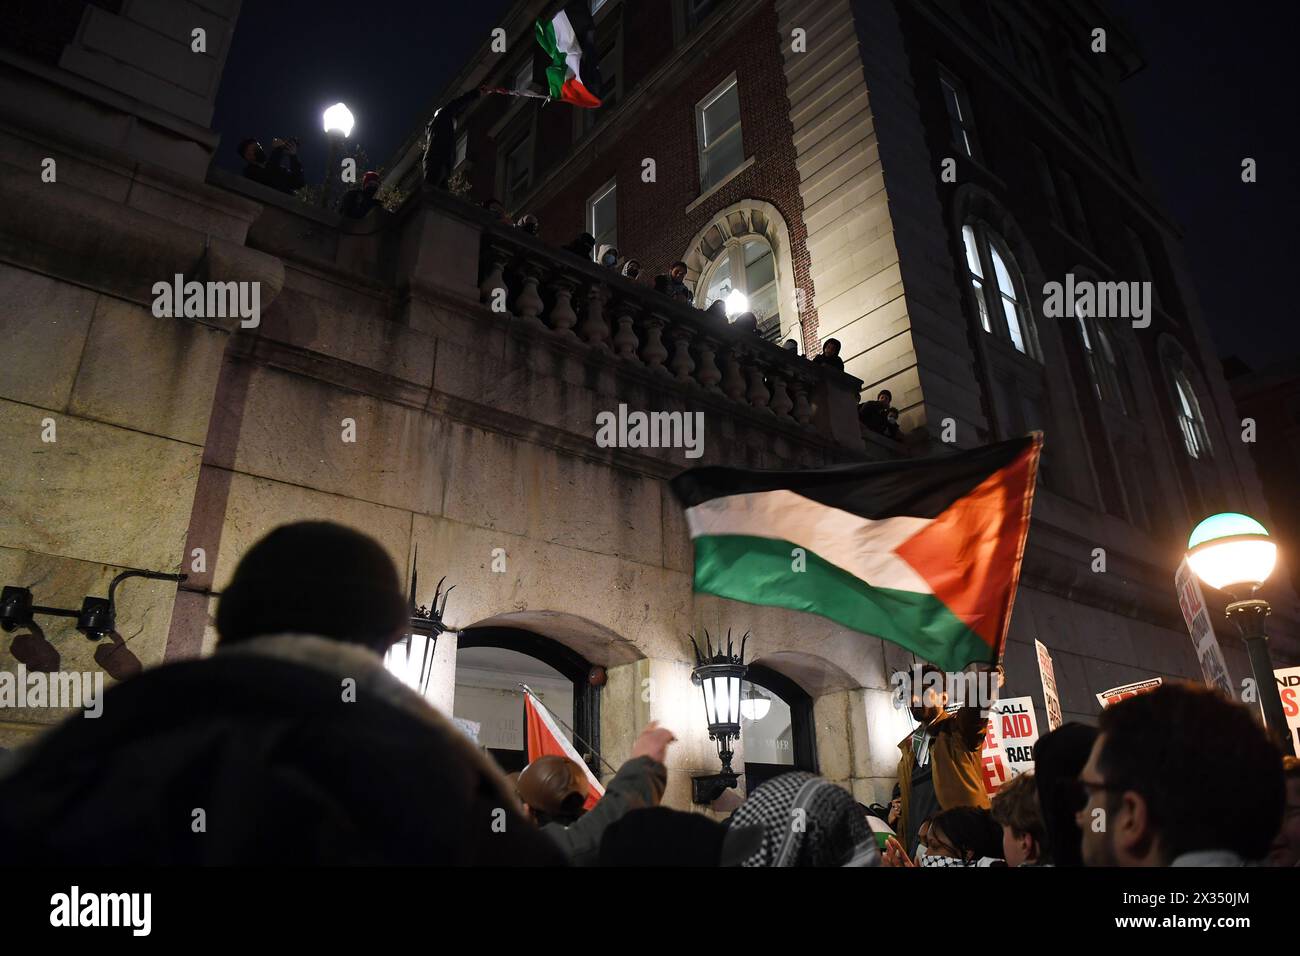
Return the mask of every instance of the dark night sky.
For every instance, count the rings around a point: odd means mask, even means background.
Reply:
[[[1162,202],[1182,228],[1204,311],[1222,355],[1238,354],[1256,366],[1300,353],[1300,318],[1283,290],[1294,278],[1295,223],[1299,209],[1293,31],[1276,21],[1277,3],[1247,0],[1229,9],[1211,4],[1214,15],[1177,13],[1188,6],[1174,0],[1110,0],[1111,7],[1132,27],[1147,57],[1147,68],[1123,84],[1123,95]],[[276,134],[300,136],[308,180],[320,181],[327,144],[318,119],[324,107],[343,99],[358,118],[353,137],[366,147],[373,165],[386,163],[434,99],[509,6],[509,0],[373,0],[363,5],[307,0],[245,0],[217,105],[214,126],[223,136],[219,164],[234,170],[242,165],[232,150],[242,135],[256,135],[267,145]],[[1240,181],[1240,161],[1250,155],[1259,162],[1259,182],[1247,186]]]
[[[275,136],[297,136],[308,183],[322,180],[328,144],[320,122],[323,110],[337,101],[345,101],[357,121],[351,138],[364,146],[374,167],[386,164],[437,97],[499,21],[511,0],[370,0],[364,3],[345,3],[340,0],[245,0],[216,104],[213,128],[223,135],[217,164],[237,172],[244,165],[233,150],[243,136],[256,136],[268,149]]]

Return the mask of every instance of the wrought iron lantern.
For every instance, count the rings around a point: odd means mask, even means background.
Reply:
[[[741,686],[748,668],[743,659],[748,633],[743,636],[738,654],[733,652],[733,645],[729,629],[725,651],[720,643],[716,649],[712,646],[709,633],[705,630],[706,649],[702,654],[693,635],[691,641],[696,657],[696,665],[690,678],[702,691],[710,740],[716,741],[722,768],[719,774],[692,777],[693,800],[698,804],[710,804],[727,789],[737,786],[738,776],[731,768],[732,751],[731,742],[740,737],[741,707]]]

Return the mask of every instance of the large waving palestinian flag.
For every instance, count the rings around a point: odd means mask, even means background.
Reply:
[[[796,471],[749,471],[719,467],[697,468],[681,474],[670,483],[683,506],[695,548],[694,590],[754,604],[778,606],[820,614],[851,629],[888,640],[947,670],[959,670],[971,662],[998,662],[1004,648],[1028,527],[1041,438],[1038,434],[942,457]]]
[[[584,108],[595,108],[602,105],[602,84],[598,68],[594,25],[588,0],[573,0],[566,4],[551,19],[538,19],[535,30],[538,47],[534,55],[532,81],[551,98]]]

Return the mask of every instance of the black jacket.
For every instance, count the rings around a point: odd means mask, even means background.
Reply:
[[[564,864],[555,844],[514,810],[503,778],[466,737],[390,675],[377,656],[348,644],[352,652],[320,667],[303,663],[308,657],[219,650],[212,658],[160,666],[113,688],[104,695],[102,717],[72,717],[7,765],[0,781],[0,865],[335,864]],[[324,641],[324,657],[334,653],[324,638],[282,635],[269,640],[316,647]],[[355,679],[355,702],[344,701],[343,680]],[[205,832],[197,832],[195,809],[202,809]]]
[[[290,195],[303,187],[305,183],[302,165],[296,155],[288,155],[289,166],[286,170],[282,164],[287,152],[281,147],[277,147],[271,151],[269,159],[265,167],[251,164],[246,165],[243,174],[246,178]]]
[[[423,160],[423,171],[426,184],[442,188],[450,175],[455,161],[456,139],[456,121],[469,105],[480,97],[479,89],[472,89],[450,101],[439,110],[427,126],[427,142]]]
[[[371,210],[381,205],[374,195],[369,195],[361,188],[357,187],[348,190],[342,198],[340,205],[340,213],[346,217],[356,219],[364,218]]]

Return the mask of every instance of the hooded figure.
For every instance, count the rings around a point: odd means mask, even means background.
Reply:
[[[748,867],[769,866],[829,867],[842,866],[877,866],[881,862],[876,841],[855,800],[847,791],[809,772],[791,772],[772,779],[758,787],[730,818],[730,826],[737,827],[760,824],[766,828],[762,846],[741,864]],[[802,812],[803,828],[791,826],[797,810]]]
[[[467,108],[482,95],[482,88],[470,90],[453,99],[436,111],[426,130],[427,142],[422,162],[425,184],[444,190],[455,165],[457,121]]]
[[[364,218],[371,210],[381,205],[377,198],[381,183],[380,175],[374,170],[365,173],[360,187],[348,190],[343,196],[340,206],[340,213],[347,218],[358,219]]]
[[[45,734],[0,776],[0,842],[7,864],[72,866],[426,864],[453,865],[563,865],[563,853],[517,811],[508,784],[489,758],[420,695],[386,670],[381,654],[409,627],[410,609],[391,559],[378,541],[351,529],[325,522],[305,522],[278,527],[245,553],[220,599],[217,612],[218,648],[212,656],[154,667],[109,689],[100,719],[72,718]],[[193,830],[196,807],[205,810],[206,831]]]
[[[606,244],[601,247],[598,258],[598,262],[601,266],[612,269],[617,268],[620,257],[618,249],[611,244]]]

